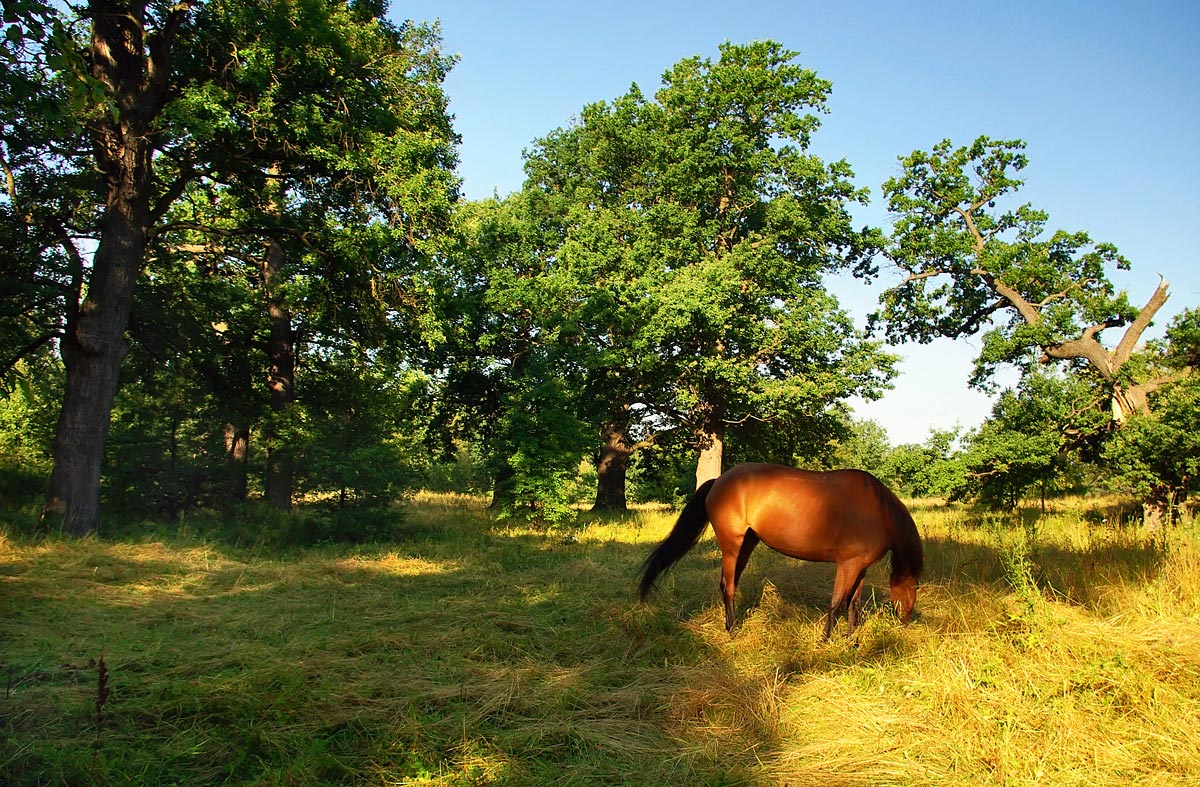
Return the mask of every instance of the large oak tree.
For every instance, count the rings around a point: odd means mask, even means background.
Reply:
[[[1168,389],[1189,377],[1192,364],[1186,352],[1165,353],[1143,352],[1146,332],[1168,299],[1168,283],[1162,279],[1142,307],[1131,306],[1126,293],[1117,291],[1108,273],[1114,269],[1128,269],[1129,263],[1112,244],[1094,242],[1087,233],[1048,229],[1048,215],[1028,204],[1010,206],[1011,195],[1023,185],[1018,176],[1028,163],[1021,141],[999,141],[980,136],[969,146],[955,147],[949,140],[902,158],[903,173],[883,186],[894,218],[893,236],[884,253],[902,277],[881,296],[881,309],[872,319],[883,323],[891,340],[928,342],[938,337],[952,338],[983,334],[972,383],[986,385],[999,364],[1010,364],[1027,372],[1034,363],[1064,362],[1069,369],[1094,376],[1107,402],[1109,426],[1119,434],[1127,424],[1163,423],[1152,414],[1156,398],[1175,401]],[[1175,494],[1145,483],[1141,488],[1149,522],[1161,519]],[[1106,344],[1104,332],[1120,330],[1117,340]],[[870,275],[876,272],[869,262],[859,268]],[[1124,435],[1117,445],[1133,445],[1132,439]],[[1171,489],[1187,488],[1186,482],[1172,484]]]
[[[439,84],[449,62],[437,52],[435,30],[387,24],[376,4],[331,2],[313,4],[268,0],[202,4],[94,0],[84,7],[41,6],[18,20],[21,49],[53,76],[39,94],[59,90],[66,100],[24,102],[28,127],[43,128],[56,110],[66,118],[59,126],[79,133],[47,134],[6,162],[11,193],[33,194],[40,184],[34,162],[54,161],[50,174],[77,173],[76,204],[55,213],[22,240],[65,314],[47,333],[56,335],[67,375],[45,513],[75,533],[93,532],[98,524],[101,463],[136,285],[150,258],[178,260],[180,220],[179,201],[222,187],[238,206],[247,224],[220,227],[222,239],[237,238],[243,252],[257,242],[262,290],[274,322],[269,378],[283,408],[294,390],[287,280],[299,258],[359,261],[341,272],[360,291],[378,291],[371,258],[376,251],[410,259],[453,195],[453,140]],[[6,79],[28,85],[35,69],[18,70],[6,57]],[[374,225],[388,229],[347,242],[346,231]],[[276,497],[285,505],[289,484]]]
[[[1023,185],[1018,176],[1028,163],[1022,142],[979,138],[968,146],[956,147],[946,139],[928,152],[917,151],[901,159],[903,173],[883,185],[889,208],[895,217],[892,238],[884,253],[903,278],[881,295],[881,309],[872,319],[884,324],[890,340],[928,342],[937,337],[955,338],[982,333],[983,343],[972,382],[984,383],[999,364],[1026,365],[1031,356],[1043,362],[1064,361],[1085,363],[1109,385],[1113,418],[1119,423],[1147,407],[1147,396],[1176,375],[1133,380],[1122,373],[1157,313],[1167,301],[1168,285],[1162,280],[1142,308],[1131,306],[1125,293],[1116,291],[1108,271],[1130,267],[1112,244],[1094,242],[1086,232],[1048,231],[1048,214],[1027,204],[1007,208],[1005,199]],[[1103,344],[1103,331],[1124,329],[1113,347]],[[870,262],[860,268],[873,273]]]
[[[853,229],[847,206],[864,199],[844,161],[827,164],[808,149],[831,85],[795,62],[797,54],[769,41],[742,45],[724,44],[717,59],[690,57],[669,68],[652,100],[635,87],[615,101],[587,106],[579,123],[540,139],[527,160],[527,196],[542,201],[560,240],[554,251],[555,264],[579,281],[581,301],[573,313],[592,352],[587,358],[589,399],[601,432],[600,469],[620,479],[628,454],[664,426],[689,432],[698,450],[697,483],[720,474],[727,429],[744,423],[770,423],[773,430],[799,433],[826,418],[838,403],[853,395],[876,396],[892,373],[892,358],[858,332],[824,285],[823,275],[857,260],[871,249],[874,233]],[[602,476],[597,506],[621,505],[624,496]]]

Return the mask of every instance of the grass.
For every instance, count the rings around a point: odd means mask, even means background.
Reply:
[[[649,605],[634,602],[637,566],[674,519],[670,512],[646,511],[622,520],[551,532],[495,523],[473,501],[426,496],[412,503],[403,540],[378,547],[323,547],[293,552],[244,550],[186,538],[162,542],[0,539],[0,784],[189,785],[1183,785],[1200,771],[1200,545],[1192,525],[1171,532],[1166,543],[1073,506],[1016,521],[987,521],[957,506],[913,505],[929,557],[914,624],[902,628],[887,607],[886,566],[871,569],[864,623],[855,642],[844,638],[844,621],[829,644],[818,641],[833,568],[757,551],[742,582],[737,636],[727,637],[716,598],[717,554],[709,536],[666,577]],[[109,696],[99,704],[101,657]]]

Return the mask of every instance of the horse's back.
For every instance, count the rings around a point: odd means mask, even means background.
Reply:
[[[888,547],[886,519],[891,515],[885,497],[891,494],[872,474],[859,470],[812,471],[765,463],[744,463],[731,468],[714,483],[707,500],[709,516],[719,540],[723,530],[734,537],[750,528],[766,544],[776,550],[802,559],[833,562],[846,552],[885,552]]]

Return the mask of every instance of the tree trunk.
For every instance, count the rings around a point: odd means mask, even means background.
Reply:
[[[90,294],[81,311],[85,313],[74,326],[70,326],[60,345],[66,373],[64,397],[55,433],[54,465],[42,517],[47,526],[56,522],[72,535],[81,536],[98,532],[101,471],[113,400],[118,386],[119,369],[126,350],[123,335],[128,318],[132,287],[127,292],[120,291]],[[122,276],[133,278],[132,273],[122,272]]]
[[[511,466],[506,463],[498,468],[494,475],[492,496],[489,506],[489,510],[499,511],[512,504],[515,498],[515,472]]]
[[[239,502],[246,500],[248,488],[248,479],[247,464],[249,437],[250,433],[249,427],[238,427],[230,423],[225,425],[225,448],[227,461],[230,472],[232,497]]]
[[[628,510],[626,490],[627,472],[628,465],[632,452],[626,440],[626,426],[622,423],[609,421],[601,425],[601,445],[597,465],[598,485],[593,511],[613,511],[622,512]]]
[[[1152,533],[1160,533],[1164,524],[1167,520],[1168,514],[1167,507],[1164,501],[1156,499],[1152,500],[1144,501],[1142,505],[1143,511],[1143,524],[1146,530]]]
[[[1176,491],[1167,486],[1161,486],[1153,489],[1147,499],[1142,502],[1143,518],[1143,524],[1147,531],[1157,534],[1162,531],[1164,527],[1174,523],[1181,497]]]
[[[707,481],[719,477],[723,471],[723,453],[726,426],[724,422],[722,408],[712,406],[703,424],[697,432],[699,451],[696,473],[696,484],[697,488]]]
[[[104,182],[104,210],[85,297],[82,301],[82,271],[76,274],[74,301],[69,302],[65,333],[59,344],[66,374],[63,402],[55,434],[54,465],[42,521],[58,519],[67,532],[81,536],[98,531],[101,468],[121,363],[127,350],[124,334],[129,321],[135,283],[144,263],[154,185],[152,174],[153,127],[164,106],[170,72],[167,60],[176,31],[191,7],[186,0],[173,7],[154,36],[147,36],[144,5],[92,0],[86,13],[92,24],[91,42],[83,60],[89,64],[90,75],[109,92],[105,106],[97,109],[89,126],[95,167]]]
[[[294,350],[295,334],[292,328],[290,310],[279,290],[283,278],[286,259],[284,249],[278,241],[272,239],[268,244],[263,270],[264,289],[267,298],[270,329],[268,344],[268,372],[267,379],[271,406],[274,416],[266,433],[267,465],[265,479],[265,495],[269,504],[280,510],[290,510],[292,501],[293,471],[293,455],[288,436],[279,429],[287,420],[295,402],[295,363]]]

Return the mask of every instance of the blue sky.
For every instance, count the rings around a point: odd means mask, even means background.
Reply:
[[[1180,310],[1200,304],[1200,125],[1200,5],[1184,2],[866,2],[614,2],[591,5],[562,2],[441,2],[395,3],[390,17],[441,22],[445,50],[461,58],[445,84],[461,140],[459,172],[467,198],[516,191],[523,180],[521,153],[533,140],[569,122],[586,103],[615,98],[635,83],[652,95],[669,65],[690,55],[716,56],[718,44],[770,38],[799,53],[798,62],[833,82],[833,94],[813,149],[827,159],[847,159],[859,185],[871,188],[872,204],[854,212],[859,222],[886,227],[888,218],[879,198],[881,183],[898,171],[897,157],[947,138],[964,145],[979,135],[1025,139],[1030,160],[1020,198],[1050,213],[1050,228],[1088,231],[1094,239],[1115,243],[1134,265],[1113,278],[1139,304],[1149,297],[1161,273],[1171,284],[1172,297],[1160,315],[1159,328]],[[941,340],[928,346],[904,345],[895,349],[905,358],[894,389],[878,402],[856,404],[856,414],[882,423],[894,443],[924,442],[931,428],[975,427],[989,414],[990,399],[965,385],[978,342]],[[873,307],[879,290],[847,277],[829,283],[840,302],[861,321]],[[885,270],[880,284],[895,283]]]

